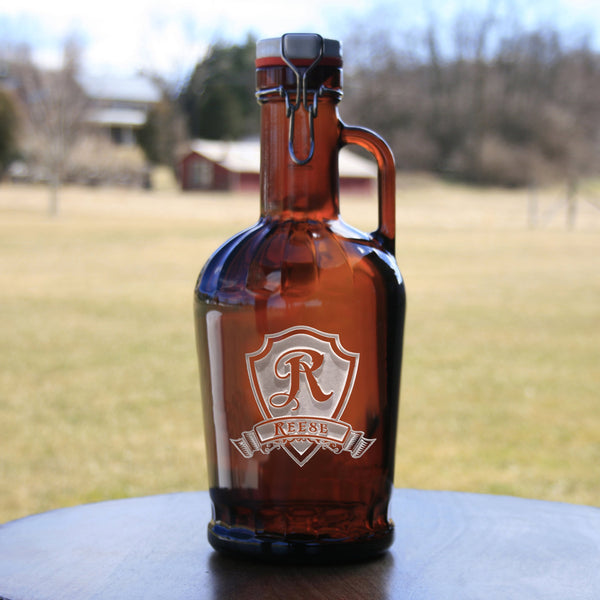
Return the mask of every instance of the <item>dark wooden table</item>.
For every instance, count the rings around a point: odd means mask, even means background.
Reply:
[[[8,600],[134,600],[241,599],[372,600],[381,598],[437,600],[600,599],[600,510],[595,508],[506,497],[446,492],[395,490],[391,510],[396,524],[396,540],[390,552],[372,562],[341,566],[275,566],[239,561],[217,555],[207,546],[205,528],[210,511],[207,492],[173,494],[113,501],[62,509],[29,517],[0,526],[0,598]]]

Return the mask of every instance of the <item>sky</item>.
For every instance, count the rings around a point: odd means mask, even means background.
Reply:
[[[129,75],[141,70],[160,74],[172,81],[183,80],[204,56],[210,44],[220,41],[235,43],[244,41],[249,32],[258,37],[276,37],[286,32],[308,31],[343,40],[350,30],[368,30],[378,18],[390,19],[400,27],[420,27],[433,15],[442,24],[450,19],[461,9],[481,9],[486,0],[413,0],[403,3],[399,0],[304,0],[297,2],[279,0],[103,0],[92,2],[85,0],[0,0],[0,45],[26,43],[31,47],[36,61],[46,66],[58,66],[65,38],[75,37],[83,49],[83,67],[92,74]],[[518,13],[524,23],[542,22],[559,24],[563,27],[580,30],[586,28],[593,33],[594,46],[600,49],[600,0],[496,0],[493,4],[496,10]]]

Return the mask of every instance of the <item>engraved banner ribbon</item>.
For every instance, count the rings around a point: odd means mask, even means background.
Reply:
[[[267,454],[276,447],[280,447],[291,441],[298,440],[305,440],[316,443],[336,453],[343,451],[348,451],[354,459],[362,456],[375,440],[365,438],[363,432],[354,431],[347,423],[327,418],[303,417],[282,417],[263,421],[255,425],[252,430],[243,432],[240,438],[230,440],[245,458],[250,458],[257,451]]]

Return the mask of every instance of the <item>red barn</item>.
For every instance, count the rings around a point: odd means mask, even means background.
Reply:
[[[259,191],[260,147],[259,141],[249,141],[231,142],[207,140],[194,140],[189,145],[188,150],[179,161],[178,170],[180,184],[183,190]],[[377,174],[376,163],[360,157],[347,150],[339,154],[340,192],[373,193]]]

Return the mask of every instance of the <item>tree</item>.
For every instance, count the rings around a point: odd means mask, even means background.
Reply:
[[[17,114],[12,100],[8,93],[0,89],[0,177],[4,171],[16,154],[16,144]]]
[[[70,40],[65,43],[63,54],[63,66],[57,70],[44,70],[39,68],[26,56],[16,64],[16,73],[25,114],[26,146],[25,150],[44,171],[47,175],[50,191],[48,212],[52,216],[57,215],[59,210],[58,191],[64,179],[66,169],[72,150],[81,134],[88,105],[87,97],[77,81],[80,54],[79,47],[75,41]]]
[[[600,165],[600,102],[600,56],[585,39],[580,43],[570,40],[558,30],[548,27],[520,28],[512,16],[500,18],[491,4],[493,10],[482,13],[460,13],[451,27],[440,28],[433,17],[424,29],[407,34],[386,35],[389,24],[382,24],[377,36],[375,59],[362,63],[349,79],[344,110],[350,119],[380,131],[391,143],[400,168],[432,171],[483,184],[528,185],[550,179],[576,179],[586,173],[598,173]],[[373,57],[373,50],[362,48],[359,54]],[[357,36],[361,43],[371,44],[364,36]]]
[[[198,64],[180,95],[180,104],[187,118],[189,134],[193,137],[202,137],[212,139],[236,139],[258,134],[259,128],[259,112],[254,101],[254,73],[255,39],[249,35],[244,45],[233,45],[217,44],[211,47],[205,59]]]
[[[185,138],[183,119],[180,107],[171,94],[165,81],[157,77],[153,78],[162,90],[162,97],[159,103],[150,109],[145,123],[137,132],[137,141],[144,152],[146,159],[151,163],[175,167],[177,147]]]

